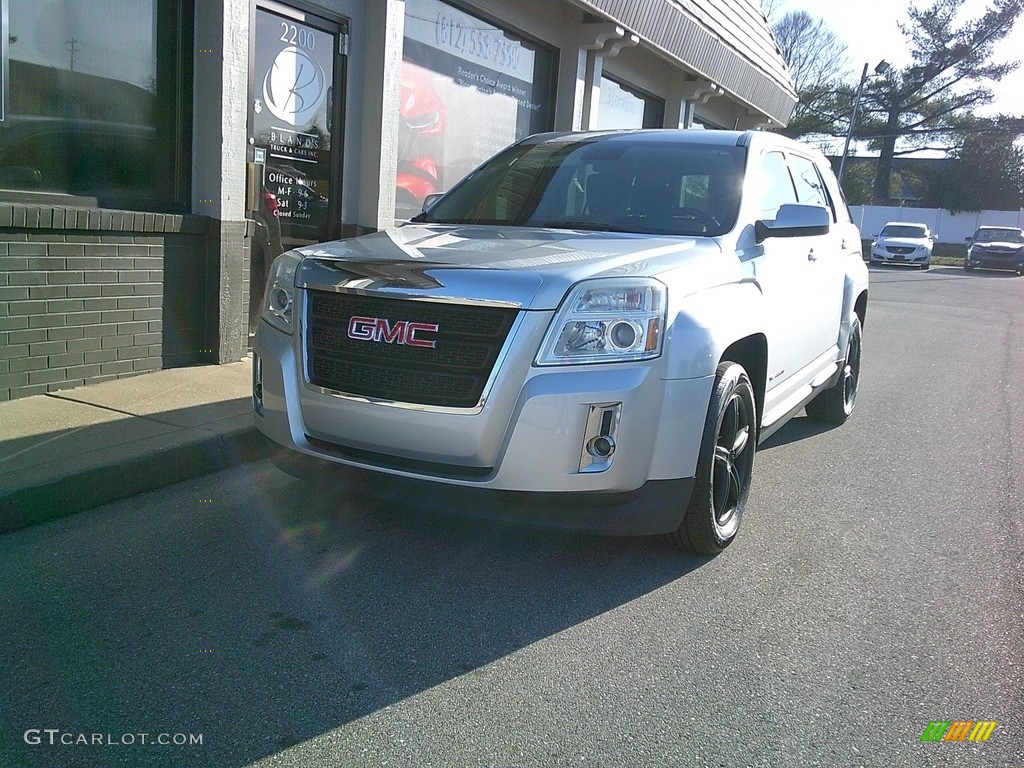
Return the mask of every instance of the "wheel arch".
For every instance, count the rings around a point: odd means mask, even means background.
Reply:
[[[867,290],[863,290],[858,296],[854,305],[854,312],[857,316],[860,322],[862,330],[864,329],[866,321],[866,317],[868,294]]]
[[[754,392],[757,415],[756,423],[759,433],[764,404],[767,380],[767,337],[759,332],[732,342],[722,353],[719,363],[728,360],[742,365],[751,381]]]

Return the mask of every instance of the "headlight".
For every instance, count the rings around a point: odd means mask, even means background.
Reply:
[[[269,273],[262,304],[262,318],[279,330],[291,334],[293,329],[292,314],[294,302],[294,287],[295,271],[303,257],[294,251],[288,251],[278,256],[272,263]]]
[[[660,356],[666,309],[666,287],[656,280],[645,278],[611,278],[584,282],[574,286],[562,303],[546,335],[536,361],[538,365],[560,365],[633,361],[651,359]]]

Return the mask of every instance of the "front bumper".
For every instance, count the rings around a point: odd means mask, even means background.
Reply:
[[[447,484],[326,463],[323,459],[294,451],[281,450],[271,455],[271,461],[279,469],[295,477],[369,498],[445,514],[604,534],[642,536],[668,533],[678,529],[693,492],[695,479],[653,480],[633,491],[610,493],[513,492]]]
[[[614,533],[649,534],[676,530],[689,501],[713,377],[663,381],[659,365],[641,364],[536,369],[511,353],[482,411],[467,414],[403,407],[338,396],[305,386],[293,339],[261,322],[254,340],[255,366],[259,374],[256,425],[267,437],[297,454],[281,463],[302,464],[311,473],[330,471],[324,461],[382,474],[374,494],[476,515]],[[582,468],[594,406],[618,408],[614,454],[606,466]]]
[[[1019,272],[1024,270],[1024,254],[1016,253],[1007,255],[987,253],[977,254],[968,253],[967,260],[967,266],[973,268],[1003,270],[1015,271]]]
[[[927,252],[913,252],[909,254],[895,254],[888,252],[886,249],[877,247],[872,249],[870,259],[874,263],[916,265],[917,266],[930,263],[931,253]]]

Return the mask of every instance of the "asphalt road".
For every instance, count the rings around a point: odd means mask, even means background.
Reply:
[[[659,540],[601,538],[453,520],[387,508],[338,487],[303,485],[264,461],[0,538],[0,766],[260,766],[880,766],[1024,766],[1024,490],[1024,279],[937,267],[927,274],[873,269],[861,394],[854,419],[844,427],[826,431],[798,418],[763,447],[755,462],[755,483],[740,537],[725,554],[711,560],[677,555]],[[920,742],[930,721],[997,721],[986,743]],[[202,745],[141,745],[142,734],[200,736]],[[83,736],[117,744],[62,744]]]

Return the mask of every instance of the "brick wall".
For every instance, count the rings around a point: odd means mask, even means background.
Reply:
[[[165,257],[170,252],[202,265],[206,219],[158,214],[50,208],[0,203],[0,401],[164,368],[165,310]],[[206,286],[200,284],[175,286],[189,306],[198,303],[191,315],[202,317]],[[201,347],[210,345],[197,336],[190,346],[196,347],[197,359],[186,357],[180,363],[201,362]]]

